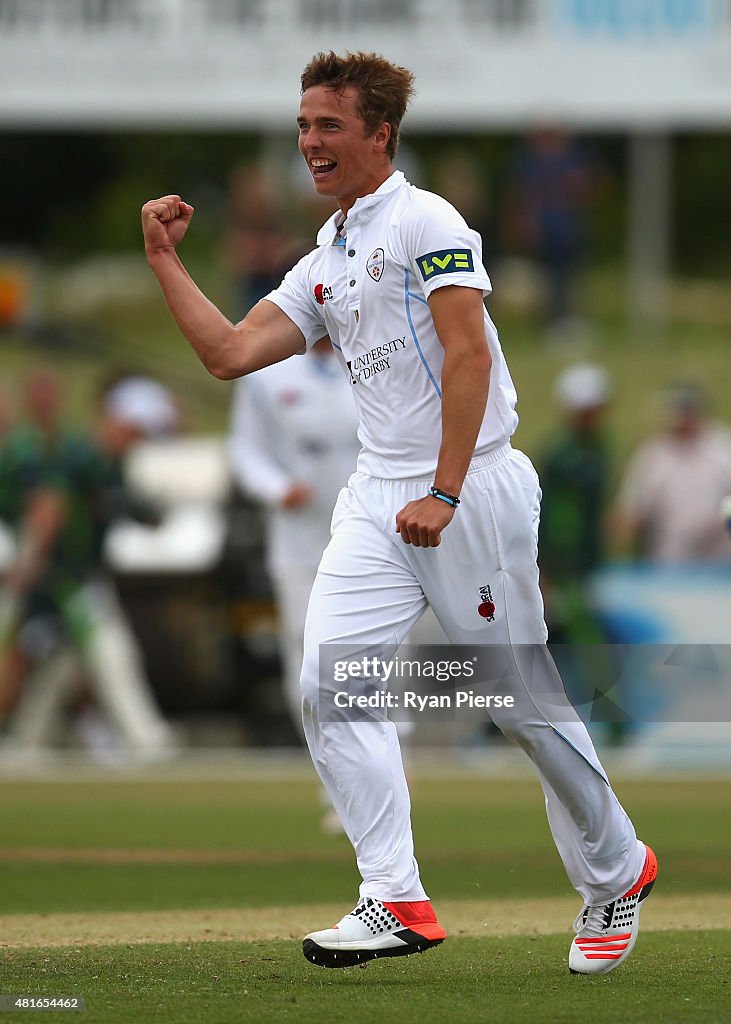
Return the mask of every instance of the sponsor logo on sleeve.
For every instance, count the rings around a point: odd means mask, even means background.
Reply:
[[[327,300],[331,300],[333,297],[333,292],[332,287],[320,283],[315,286],[314,291],[314,296],[318,304],[323,305]]]
[[[473,253],[468,249],[455,249],[451,250],[442,250],[428,253],[418,257],[417,262],[422,277],[425,281],[440,275],[462,272],[474,272]]]

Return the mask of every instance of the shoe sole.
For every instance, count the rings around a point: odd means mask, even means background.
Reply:
[[[417,942],[401,946],[372,950],[365,949],[355,950],[336,950],[328,949],[319,945],[311,939],[304,939],[302,945],[303,954],[307,960],[318,966],[328,968],[344,968],[363,965],[372,960],[389,957],[408,956],[417,953],[422,953],[431,948],[439,945],[444,941],[440,939],[422,939]]]

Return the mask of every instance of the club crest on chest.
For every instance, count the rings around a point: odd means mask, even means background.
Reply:
[[[379,281],[383,274],[385,258],[383,248],[378,247],[370,256],[367,261],[366,268],[369,275],[374,281]]]

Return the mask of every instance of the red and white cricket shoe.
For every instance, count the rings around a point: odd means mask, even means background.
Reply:
[[[574,923],[576,934],[569,951],[569,970],[575,974],[605,974],[619,966],[629,957],[638,936],[641,904],[649,894],[657,877],[657,858],[650,847],[646,845],[646,855],[643,869],[637,882],[625,895],[610,903],[596,906],[585,906]]]
[[[303,954],[310,961],[319,966],[334,968],[355,966],[379,958],[409,955],[422,952],[441,943],[447,935],[439,924],[429,901],[403,902],[382,902],[368,896],[359,900],[355,908],[333,927],[308,934],[303,941]]]

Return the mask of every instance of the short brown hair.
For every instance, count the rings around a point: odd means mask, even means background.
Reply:
[[[301,77],[301,88],[302,94],[311,87],[323,85],[339,93],[349,86],[354,86],[359,92],[358,112],[363,121],[368,135],[373,135],[383,122],[387,122],[392,128],[386,151],[390,159],[394,158],[398,144],[399,126],[413,92],[414,74],[407,69],[393,64],[377,54],[360,52],[350,53],[340,56],[331,51],[317,53],[308,64]]]

